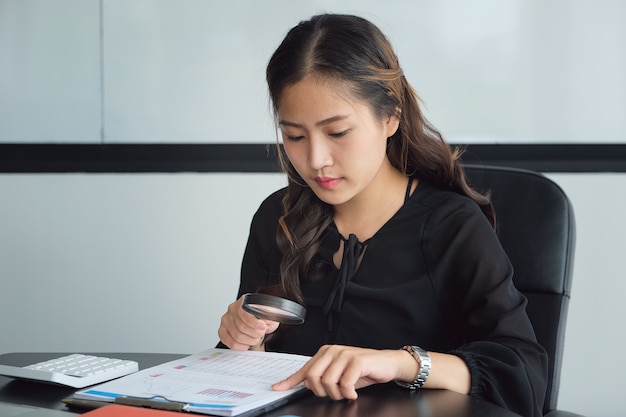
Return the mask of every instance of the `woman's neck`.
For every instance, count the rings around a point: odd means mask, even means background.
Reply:
[[[408,178],[389,163],[387,163],[364,191],[347,203],[334,207],[334,221],[341,235],[346,238],[351,234],[355,234],[361,242],[370,238],[403,206],[408,182]]]

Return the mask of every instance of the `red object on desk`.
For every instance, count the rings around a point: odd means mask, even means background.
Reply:
[[[115,404],[110,404],[90,411],[86,413],[82,414],[82,416],[95,417],[175,417],[173,416],[181,417],[179,412],[137,407]]]

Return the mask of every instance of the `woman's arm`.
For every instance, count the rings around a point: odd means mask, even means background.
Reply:
[[[442,306],[457,312],[450,319],[462,324],[463,338],[461,345],[445,352],[461,358],[468,366],[471,381],[470,395],[492,402],[525,416],[541,416],[547,383],[547,353],[537,342],[532,325],[526,314],[526,299],[513,285],[513,268],[495,233],[475,204],[438,209],[436,214],[426,231],[430,244],[425,247],[425,256],[429,261],[433,287]]]
[[[376,383],[383,383],[395,380],[405,382],[414,382],[420,370],[418,362],[406,350],[379,350],[337,345],[327,345],[322,347],[314,357],[298,371],[286,379],[272,386],[276,390],[288,390],[301,382],[318,396],[329,397],[335,400],[344,399],[356,399],[358,395],[356,390]],[[432,364],[430,373],[424,385],[425,388],[447,389],[466,394],[470,392],[470,373],[464,361],[454,355],[439,353],[430,353]]]
[[[253,217],[242,263],[238,299],[230,304],[221,319],[218,335],[222,343],[231,349],[240,350],[265,350],[264,342],[266,335],[274,332],[278,327],[279,323],[267,320],[258,319],[253,315],[243,310],[241,306],[244,294],[257,291],[261,288],[277,284],[277,282],[271,282],[273,276],[272,265],[277,265],[276,261],[279,257],[275,243],[276,228],[281,211],[281,205],[282,191],[277,191],[268,197],[261,205]]]

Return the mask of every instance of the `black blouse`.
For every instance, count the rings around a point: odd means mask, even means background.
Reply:
[[[421,179],[415,191],[393,217],[366,242],[358,242],[354,236],[344,240],[333,224],[328,229],[315,262],[328,270],[328,274],[314,281],[302,280],[301,287],[307,310],[305,323],[297,326],[281,326],[277,334],[266,342],[266,350],[312,355],[324,344],[339,344],[380,349],[397,349],[407,344],[420,346],[426,350],[455,354],[467,362],[471,375],[471,395],[490,401],[525,416],[541,416],[547,381],[547,354],[536,342],[533,329],[525,312],[526,298],[516,290],[512,282],[513,269],[495,233],[476,203],[458,194],[442,190]],[[284,189],[269,196],[254,215],[243,261],[239,295],[278,284],[280,253],[275,239]],[[341,270],[333,266],[332,255],[338,250],[341,238],[345,247]],[[360,263],[355,260],[361,255]]]

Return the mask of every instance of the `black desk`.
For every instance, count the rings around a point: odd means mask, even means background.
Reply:
[[[279,417],[285,415],[292,415],[304,417],[401,417],[407,416],[416,417],[519,417],[518,415],[486,402],[453,392],[440,390],[428,390],[412,391],[400,388],[392,384],[383,384],[359,390],[359,399],[353,402],[345,401],[334,401],[309,394],[265,414],[264,417]],[[0,376],[0,402],[24,404],[52,409],[65,409],[65,405],[59,401],[77,391],[73,388],[13,379]],[[137,361],[142,369],[179,358],[186,355],[168,354],[113,353],[95,354]],[[10,353],[0,355],[0,363],[23,366],[63,355],[63,353]]]

